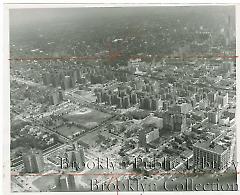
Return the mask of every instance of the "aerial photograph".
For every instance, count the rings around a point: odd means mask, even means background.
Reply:
[[[236,47],[235,6],[163,6],[133,7],[80,7],[48,8],[9,8],[10,117],[10,148],[11,192],[105,192],[192,191],[238,191],[237,183],[236,130],[235,118],[236,104]]]

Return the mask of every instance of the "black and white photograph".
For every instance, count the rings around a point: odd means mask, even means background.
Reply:
[[[154,5],[144,6],[81,6],[71,7],[43,8],[9,8],[9,23],[10,105],[10,160],[10,178],[11,192],[113,192],[117,194],[124,192],[138,192],[201,191],[238,191],[237,175],[236,120],[236,49],[236,5],[216,5],[158,6]]]

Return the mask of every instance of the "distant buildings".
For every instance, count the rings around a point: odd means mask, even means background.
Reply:
[[[157,128],[142,128],[141,130],[140,128],[138,140],[139,140],[139,146],[146,148],[149,146],[147,145],[154,141],[158,139],[159,137],[159,129]]]
[[[115,106],[118,108],[123,109],[127,109],[137,104],[139,104],[139,108],[144,110],[155,111],[162,109],[163,105],[160,94],[157,93],[158,87],[159,86],[155,83],[157,82],[151,83],[146,82],[145,84],[143,80],[134,80],[133,82],[128,85],[121,85],[117,87],[108,89],[102,89],[100,88],[95,90],[95,94],[97,98],[97,103],[104,103],[107,105]]]
[[[219,120],[219,111],[217,110],[211,110],[210,112],[209,110],[207,114],[208,118],[208,122],[211,123],[217,124]]]
[[[200,111],[194,111],[191,113],[192,119],[196,120],[194,121],[202,122],[206,117],[203,111],[199,110]]]
[[[150,117],[147,117],[143,120],[142,129],[140,129],[139,134],[139,145],[143,147],[145,147],[152,142],[153,142],[159,138],[160,136],[160,132],[163,127],[163,120],[164,119],[153,116],[148,116]]]
[[[159,118],[155,116],[149,115],[151,116],[146,117],[142,122],[144,127],[151,127],[161,129],[163,128],[163,119],[161,118]]]
[[[235,38],[234,21],[233,23],[231,17],[229,14],[227,24],[227,28],[224,30],[226,31],[225,38],[225,44],[226,46],[230,46],[233,42],[234,41],[235,43],[235,39],[234,36]]]
[[[25,171],[28,173],[39,173],[43,171],[44,169],[44,161],[42,151],[34,149],[31,149],[25,153],[23,153],[22,157],[24,165]]]
[[[63,101],[63,92],[58,90],[56,90],[49,95],[49,100],[51,105],[57,105]]]
[[[209,92],[207,96],[208,97],[209,105],[211,106],[220,107],[218,106],[223,107],[224,107],[228,105],[228,93],[223,93],[219,94],[219,92],[215,92],[211,91],[213,92]]]
[[[163,113],[163,128],[165,129],[169,129],[167,130],[173,131],[174,129],[174,123],[173,119],[174,115],[168,111],[167,111]]]
[[[122,107],[126,109],[127,108],[129,108],[131,104],[130,103],[130,99],[129,95],[127,95],[123,97],[123,100]]]
[[[43,83],[43,84],[47,86],[50,85],[53,87],[57,87],[60,86],[61,81],[64,76],[65,75],[61,72],[54,71],[52,72],[47,72],[42,75]]]
[[[226,94],[222,94],[217,97],[217,101],[218,105],[221,105],[221,107],[225,107],[228,103],[228,93],[224,93]]]
[[[43,82],[43,84],[46,85],[50,85],[51,81],[51,74],[50,73],[46,73],[42,76]]]
[[[167,111],[163,113],[163,128],[170,131],[177,132],[183,132],[187,130],[186,119],[186,114],[184,114],[174,113],[170,111]]]
[[[159,109],[159,103],[160,99],[153,96],[146,96],[140,99],[140,107],[141,109],[150,110],[154,111]]]
[[[51,72],[47,72],[42,75],[43,84],[47,86],[51,86],[55,88],[57,87],[61,87],[64,91],[65,90],[69,89],[75,86],[77,82],[78,83],[81,84],[85,82],[82,73],[83,72],[79,69],[74,69],[66,72],[55,70]]]
[[[222,71],[227,74],[227,73],[231,73],[229,74],[233,73],[234,68],[233,70],[234,66],[233,61],[226,61],[222,63]]]
[[[216,92],[209,92],[208,95],[208,99],[211,104],[213,104],[216,100],[218,93]]]
[[[170,107],[169,108],[170,111],[174,113],[179,113],[186,114],[192,110],[192,108],[191,104],[187,103],[180,103],[182,104],[177,104]]]
[[[139,137],[138,135],[139,142],[139,146],[144,147],[146,147],[147,144],[146,139],[146,133],[145,128],[144,130],[143,128],[139,130]]]
[[[66,90],[72,88],[73,86],[72,80],[70,75],[69,77],[68,75],[66,76],[64,76],[62,85],[62,89]]]
[[[155,128],[157,129],[152,129],[151,131],[146,134],[146,143],[149,143],[159,138],[159,129]]]
[[[152,106],[152,101],[150,97],[148,96],[141,98],[140,101],[140,108],[143,109],[147,110],[151,110]]]
[[[108,105],[116,105],[117,108],[122,108],[126,109],[130,107],[132,106],[130,105],[136,104],[138,100],[137,98],[137,94],[131,94],[130,90],[127,94],[126,88],[125,90],[121,89],[116,92],[117,91],[110,91],[112,90],[106,91],[101,89],[97,89],[95,92],[96,97],[97,95],[97,100],[95,100],[99,103],[105,102]]]
[[[174,131],[179,132],[183,132],[187,130],[186,119],[186,115],[184,114],[175,114],[173,118],[174,126],[173,132]]]
[[[135,74],[140,73],[141,73],[141,72],[146,70],[147,69],[147,65],[146,62],[143,62],[140,57],[139,58],[131,59],[129,59],[128,64],[128,70],[132,73],[137,73]]]
[[[138,103],[138,98],[136,93],[132,93],[130,96],[130,103],[133,104],[133,105]]]

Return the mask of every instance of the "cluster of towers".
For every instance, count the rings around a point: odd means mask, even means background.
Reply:
[[[158,108],[159,96],[155,95],[149,95],[146,91],[134,90],[134,88],[129,86],[122,86],[115,90],[111,90],[97,89],[95,90],[95,94],[97,98],[97,102],[100,103],[105,103],[108,105],[116,105],[118,109],[119,108],[123,108],[126,109],[134,105],[139,103],[139,107],[140,109],[151,110],[157,110]]]
[[[136,104],[138,102],[136,93],[132,93],[130,88],[126,87],[128,88],[120,89],[119,87],[118,91],[109,90],[97,89],[95,93],[97,97],[97,102],[100,103],[104,102],[109,105],[116,105],[118,109],[119,108],[123,108],[127,109],[128,108],[132,105]]]
[[[144,96],[141,98],[140,99],[140,106],[139,108],[146,110],[151,110],[153,111],[158,110],[159,106],[159,102],[161,101],[158,96],[153,96],[155,95],[150,96],[146,96],[148,95]]]
[[[186,116],[187,114],[192,108],[191,104],[184,102],[186,103],[176,104],[168,107],[168,109],[163,114],[163,127],[168,130],[171,131],[179,132],[183,132],[187,130],[187,118]]]
[[[48,72],[42,75],[43,83],[44,85],[49,86],[56,87],[60,87],[64,90],[72,88],[78,83],[83,83],[85,82],[85,78],[83,76],[82,70],[78,69],[76,69],[66,72],[59,72],[55,71],[51,72]]]
[[[187,127],[186,122],[186,114],[178,113],[173,113],[169,111],[166,111],[163,115],[163,126],[164,128],[169,130],[173,132],[174,131],[178,132],[182,132],[186,131]]]

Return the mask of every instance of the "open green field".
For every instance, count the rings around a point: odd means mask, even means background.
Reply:
[[[89,91],[82,90],[79,90],[74,92],[76,94],[81,95],[81,97],[85,99],[89,102],[95,102],[96,100],[96,96],[94,95],[95,94]]]
[[[62,125],[64,126],[61,126],[56,129],[58,132],[59,133],[64,136],[66,137],[71,136],[75,133],[79,132],[81,133],[83,129],[79,128],[80,127],[72,126],[70,127],[66,125]]]
[[[81,137],[79,140],[87,144],[92,147],[95,146],[96,142],[98,138],[98,134],[97,131],[95,131],[90,133],[89,133]]]
[[[93,128],[98,125],[102,122],[106,120],[111,117],[111,115],[106,113],[105,113],[95,110],[88,108],[83,108],[86,110],[81,110],[72,112],[64,116],[67,120],[80,124],[83,127],[87,129],[89,129]]]

